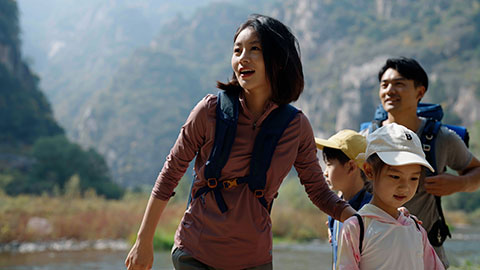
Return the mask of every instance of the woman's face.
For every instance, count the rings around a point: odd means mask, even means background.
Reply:
[[[241,87],[247,91],[270,91],[270,85],[266,76],[264,60],[260,39],[256,31],[252,27],[247,27],[239,33],[234,43],[233,53],[231,61],[233,70],[238,81]]]

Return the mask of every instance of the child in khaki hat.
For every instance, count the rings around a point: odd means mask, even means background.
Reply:
[[[397,209],[410,200],[414,195],[421,179],[425,177],[426,169],[433,171],[431,165],[427,162],[419,139],[414,132],[400,125],[393,123],[384,126],[368,135],[365,154],[359,155],[359,159],[367,159],[363,166],[366,176],[373,181],[373,196],[371,202],[363,206],[356,215],[346,220],[342,228],[338,250],[337,269],[409,269],[413,270],[436,269],[444,269],[444,266],[430,244],[425,229],[412,217],[407,217]]]
[[[367,190],[366,178],[361,169],[364,161],[356,159],[358,155],[365,152],[366,144],[366,138],[353,130],[342,130],[326,140],[317,138],[315,139],[317,147],[322,150],[323,158],[326,165],[324,172],[325,178],[331,189],[339,192],[343,199],[347,201],[355,210],[359,210],[363,205],[369,202],[372,196]],[[333,270],[336,266],[338,242],[338,238],[342,223],[329,216],[328,221],[329,233],[331,241],[333,254]]]

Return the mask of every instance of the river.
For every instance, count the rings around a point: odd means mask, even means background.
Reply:
[[[6,270],[112,270],[125,269],[123,262],[128,250],[107,250],[78,250],[64,251],[20,252],[6,252],[0,253],[0,270]],[[310,243],[294,244],[277,244],[274,249],[274,270],[308,269],[325,270],[330,269],[331,259],[331,253],[329,244],[322,241],[315,241]],[[448,240],[445,245],[448,257],[455,269],[464,269],[457,266],[461,265],[478,265],[466,269],[479,269],[480,261],[480,229],[474,228],[459,228],[453,234],[453,238]],[[155,260],[153,269],[160,270],[173,269],[170,258],[169,252],[157,252],[155,255]]]

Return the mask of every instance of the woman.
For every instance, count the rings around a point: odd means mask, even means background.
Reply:
[[[150,269],[153,261],[152,241],[156,225],[175,187],[187,168],[190,161],[196,157],[194,169],[196,176],[192,190],[193,199],[185,213],[175,235],[175,244],[172,254],[173,263],[176,269],[272,269],[272,243],[271,222],[268,209],[258,201],[257,194],[252,192],[247,184],[240,184],[233,188],[220,191],[227,209],[219,209],[218,199],[213,192],[198,192],[211,184],[205,177],[205,167],[215,140],[216,108],[218,96],[207,95],[192,111],[166,161],[153,189],[136,241],[125,261],[128,269]],[[219,88],[238,95],[239,106],[235,137],[227,162],[221,171],[219,182],[249,175],[250,163],[254,141],[266,117],[278,107],[297,100],[304,87],[302,67],[297,49],[298,43],[287,27],[277,20],[263,15],[253,15],[235,32],[232,59],[233,77],[227,84],[218,83]],[[266,176],[266,183],[261,195],[270,206],[283,180],[294,165],[309,197],[315,205],[337,219],[344,220],[356,212],[332,192],[325,183],[317,158],[313,133],[307,118],[301,113],[297,113],[279,139]]]

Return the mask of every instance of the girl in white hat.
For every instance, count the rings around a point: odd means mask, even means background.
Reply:
[[[414,132],[400,125],[393,123],[380,128],[368,136],[364,167],[364,171],[367,177],[373,181],[373,197],[370,203],[362,207],[357,215],[346,220],[342,228],[337,265],[337,269],[408,269],[412,270],[435,269],[444,269],[443,265],[428,240],[427,233],[414,217],[408,217],[397,210],[414,196],[421,178],[425,178],[425,169],[433,170],[430,164],[426,161],[419,138]]]

